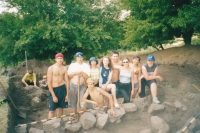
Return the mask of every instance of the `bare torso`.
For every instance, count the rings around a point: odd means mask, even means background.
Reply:
[[[65,66],[61,66],[53,65],[50,67],[51,77],[52,75],[51,80],[52,78],[51,83],[53,88],[61,86],[64,84],[65,84],[65,79],[64,79],[66,71],[67,73],[67,68]]]
[[[89,91],[89,95],[90,95],[92,101],[94,101],[98,103],[98,106],[104,106],[104,97],[101,93],[96,90],[101,88],[96,87],[91,91],[92,90],[87,90]]]
[[[119,69],[114,68],[116,66],[122,66],[122,62],[120,61],[116,62],[112,62],[113,65],[113,72],[111,80],[113,82],[117,82],[119,79]]]
[[[76,85],[80,85],[84,84],[85,81],[83,76],[79,76],[79,84],[78,81],[78,76],[73,76],[75,77],[71,78],[70,82]]]

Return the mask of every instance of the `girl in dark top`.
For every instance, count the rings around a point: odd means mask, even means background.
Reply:
[[[100,65],[100,72],[99,87],[100,87],[104,90],[108,92],[109,91],[111,91],[113,96],[114,104],[115,107],[118,108],[119,108],[119,105],[116,98],[116,88],[115,84],[113,84],[111,83],[112,71],[112,66],[111,61],[109,57],[105,57],[101,60]]]

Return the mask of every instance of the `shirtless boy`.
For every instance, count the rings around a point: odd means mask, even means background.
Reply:
[[[82,110],[86,110],[86,108],[93,108],[93,105],[98,106],[102,106],[106,105],[104,103],[104,96],[108,98],[109,100],[110,105],[111,109],[110,114],[113,115],[115,114],[113,105],[113,101],[112,96],[105,91],[98,87],[95,87],[94,84],[94,80],[92,78],[88,78],[87,81],[88,88],[87,89],[83,97],[82,102],[83,100],[82,105]],[[87,98],[89,94],[91,98],[91,100],[88,100]]]
[[[63,108],[67,108],[68,106],[68,99],[69,85],[67,69],[64,65],[63,67],[63,62],[64,58],[63,54],[59,53],[55,55],[55,59],[56,63],[48,68],[47,75],[48,85],[49,91],[50,91],[48,95],[49,99],[50,106],[49,107],[49,118],[50,118],[54,117],[56,109],[57,109],[57,117],[63,115]]]
[[[90,69],[89,65],[83,62],[83,53],[79,52],[77,52],[76,55],[76,62],[71,64],[70,65],[68,71],[68,75],[70,80],[70,84],[69,101],[69,107],[71,107],[74,113],[77,112],[77,106],[78,90],[78,85],[80,88],[80,100],[82,100],[82,97],[86,89],[85,84],[84,84],[86,79],[89,77],[90,73]],[[79,84],[78,82],[79,80]]]
[[[111,59],[113,67],[113,72],[111,80],[112,83],[116,85],[116,89],[119,88],[119,69],[115,69],[118,68],[120,66],[122,66],[122,61],[119,60],[119,53],[117,51],[113,51],[112,54]]]

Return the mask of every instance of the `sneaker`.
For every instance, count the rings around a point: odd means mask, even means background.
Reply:
[[[158,104],[161,103],[156,96],[153,100],[153,104],[154,103]]]

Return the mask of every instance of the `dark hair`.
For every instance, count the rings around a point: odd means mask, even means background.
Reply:
[[[112,51],[112,55],[115,54],[119,55],[119,52],[115,51]]]
[[[108,56],[104,56],[106,57],[103,57],[100,63],[100,66],[103,66],[103,59],[106,58],[110,61],[109,62],[108,66],[111,70],[113,67],[111,61],[111,60]]]
[[[31,74],[33,73],[33,70],[28,70],[28,73]]]
[[[140,62],[141,59],[140,56],[136,55],[132,58],[134,59],[138,58]]]

